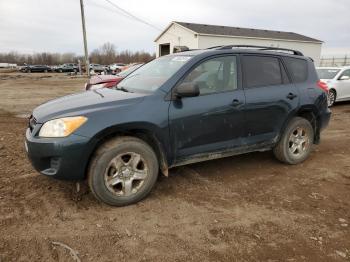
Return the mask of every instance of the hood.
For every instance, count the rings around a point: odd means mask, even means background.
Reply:
[[[113,90],[106,88],[94,90],[70,95],[55,99],[41,105],[34,109],[33,115],[38,123],[43,123],[49,120],[62,117],[82,115],[87,115],[92,112],[103,110],[107,110],[141,102],[145,94],[124,92],[119,90]]]

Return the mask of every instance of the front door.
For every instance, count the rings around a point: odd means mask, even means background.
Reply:
[[[237,65],[237,56],[219,56],[207,60],[197,65],[184,79],[181,83],[186,82],[192,82],[199,85],[200,95],[196,97],[189,97],[175,100],[171,102],[169,110],[170,133],[172,144],[173,153],[177,163],[184,161],[192,156],[198,156],[231,149],[241,144],[241,139],[244,134],[244,119],[242,111],[245,101],[243,90],[238,86]]]

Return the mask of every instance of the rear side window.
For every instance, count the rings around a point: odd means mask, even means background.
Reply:
[[[304,82],[307,80],[308,76],[308,65],[306,60],[294,58],[286,57],[284,59],[288,70],[293,79],[295,83],[299,83]]]
[[[255,56],[243,56],[243,69],[245,85],[248,88],[262,86],[281,85],[287,81],[286,75],[282,66],[278,58],[273,57]]]

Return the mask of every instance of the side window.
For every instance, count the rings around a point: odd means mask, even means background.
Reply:
[[[285,57],[284,59],[288,70],[293,79],[295,83],[299,83],[304,82],[307,80],[308,76],[308,65],[306,60],[288,57]]]
[[[350,77],[350,70],[345,70],[341,75],[340,77],[346,76]]]
[[[289,81],[280,62],[278,58],[273,57],[257,56],[248,56],[243,56],[243,70],[245,82],[246,87],[249,88],[261,86],[280,85]]]
[[[227,56],[225,57],[219,57],[208,60],[195,67],[186,77],[183,82],[192,82],[198,85],[200,90],[200,95],[223,92],[232,90],[237,89],[237,60],[236,56]]]

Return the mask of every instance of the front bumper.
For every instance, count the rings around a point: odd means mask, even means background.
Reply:
[[[26,132],[26,136],[25,145],[28,156],[34,168],[42,174],[59,179],[70,180],[81,180],[85,178],[86,169],[92,149],[90,138],[85,137],[73,134],[65,138],[40,138],[33,136],[29,127]]]

